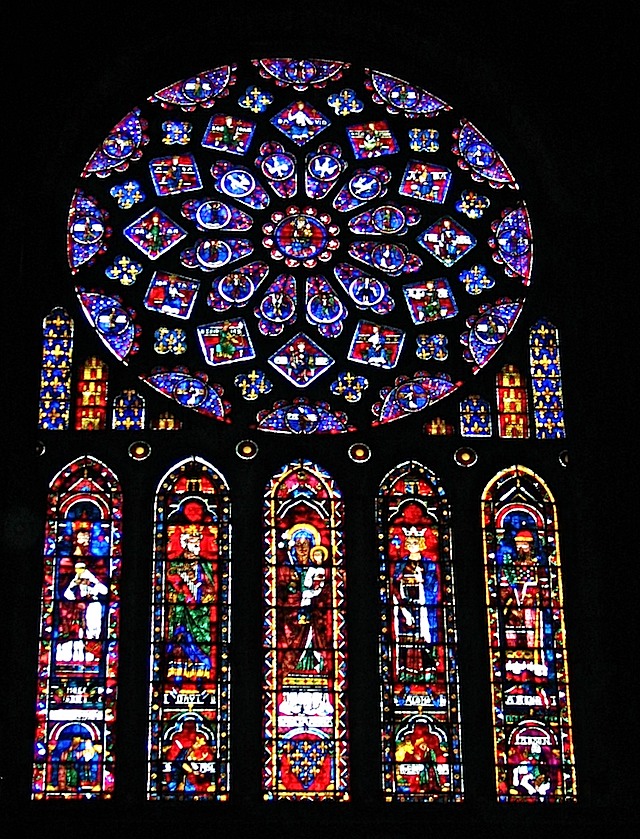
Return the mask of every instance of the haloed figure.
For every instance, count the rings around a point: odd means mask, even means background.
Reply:
[[[314,671],[318,673],[324,671],[324,658],[322,651],[326,649],[328,629],[326,625],[328,600],[330,589],[327,585],[328,579],[328,570],[326,566],[328,554],[327,548],[320,544],[320,535],[312,525],[298,525],[287,537],[288,562],[283,568],[282,604],[294,608],[285,610],[287,615],[282,625],[283,641],[289,649],[287,657],[290,669]]]
[[[171,584],[167,597],[171,604],[169,612],[169,643],[168,648],[169,664],[168,673],[178,681],[185,679],[204,678],[210,676],[212,667],[211,656],[211,618],[212,606],[215,599],[215,586],[210,562],[205,562],[201,555],[203,534],[199,525],[188,525],[180,535],[182,554],[170,563],[168,578]]]
[[[435,665],[433,646],[438,642],[437,609],[439,594],[438,565],[427,555],[424,535],[427,528],[403,527],[403,555],[393,571],[393,605],[398,677],[405,680],[416,681]]]

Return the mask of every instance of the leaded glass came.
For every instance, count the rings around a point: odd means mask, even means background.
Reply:
[[[229,790],[229,705],[230,671],[229,660],[230,580],[230,499],[226,482],[212,466],[197,456],[175,465],[161,481],[156,498],[150,686],[149,763],[148,795],[150,799],[225,800]]]
[[[515,466],[498,473],[485,489],[482,501],[488,622],[494,719],[494,735],[497,795],[500,801],[571,801],[576,795],[566,650],[558,523],[555,501],[546,484],[527,467]]]
[[[44,545],[44,569],[38,674],[37,720],[32,797],[42,799],[72,799],[109,798],[113,795],[115,754],[114,733],[118,681],[119,605],[119,581],[121,568],[122,496],[117,478],[103,463],[89,456],[83,456],[68,464],[53,480],[50,487]]]
[[[308,460],[288,464],[272,479],[265,495],[264,514],[265,542],[264,589],[265,606],[264,757],[263,783],[266,799],[331,799],[346,800],[349,796],[349,765],[346,688],[347,681],[346,612],[342,498],[339,490],[327,472]]]

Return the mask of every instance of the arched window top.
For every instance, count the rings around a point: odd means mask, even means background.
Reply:
[[[332,478],[323,468],[305,459],[285,465],[270,481],[264,499],[264,646],[265,662],[263,734],[264,742],[263,787],[267,800],[348,800],[350,784],[349,737],[347,718],[347,671],[346,606],[342,497]]]
[[[69,799],[110,798],[114,790],[114,726],[117,715],[120,607],[119,584],[121,568],[122,494],[118,479],[102,461],[88,455],[77,458],[62,469],[50,483],[44,545],[44,580],[42,592],[35,752],[32,794],[35,799]]]
[[[230,730],[229,704],[230,676],[229,658],[231,561],[230,548],[230,500],[225,479],[211,464],[194,455],[174,465],[160,481],[155,501],[153,600],[151,650],[149,739],[147,795],[149,799],[178,800],[226,800],[229,792]]]
[[[484,502],[495,503],[508,498],[513,503],[520,502],[524,504],[539,505],[542,501],[554,505],[555,501],[548,486],[532,469],[521,464],[517,464],[501,470],[488,482],[484,489],[482,497]]]
[[[41,377],[38,422],[40,428],[44,430],[65,430],[69,428],[74,321],[63,307],[55,307],[42,321],[42,354]]]
[[[266,59],[223,65],[159,89],[124,115],[86,162],[70,204],[67,253],[81,309],[104,346],[152,388],[211,419],[284,434],[344,433],[405,418],[451,395],[502,348],[525,306],[532,275],[533,234],[527,206],[508,163],[482,131],[419,81],[399,79],[381,69],[361,68],[342,60]]]
[[[437,476],[427,467],[415,460],[410,460],[396,466],[385,475],[380,486],[380,495],[391,498],[405,498],[409,495],[415,495],[421,498],[436,495],[444,497],[445,493]]]
[[[494,719],[494,744],[497,797],[499,801],[554,802],[575,800],[576,789],[565,631],[562,576],[556,503],[546,483],[530,469],[520,464],[498,472],[486,486],[482,498],[482,513],[488,633],[491,656],[491,679]]]
[[[457,657],[457,639],[449,506],[444,490],[433,472],[414,460],[399,465],[388,473],[381,483],[376,501],[380,562],[381,622],[380,636],[381,714],[383,744],[383,787],[387,801],[462,801],[463,783]]]

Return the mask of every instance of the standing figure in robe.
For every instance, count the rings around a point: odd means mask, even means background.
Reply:
[[[426,528],[414,526],[402,528],[404,539],[402,558],[396,563],[392,577],[394,632],[396,647],[396,663],[398,678],[407,681],[416,681],[436,665],[432,647],[438,643],[438,606],[440,591],[438,563],[432,560],[426,550],[425,534]]]

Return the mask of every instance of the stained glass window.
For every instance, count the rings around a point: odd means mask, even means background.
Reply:
[[[499,801],[572,801],[576,795],[568,679],[558,524],[555,501],[545,483],[525,466],[514,466],[498,473],[484,490],[482,504],[489,638],[493,703],[497,795]]]
[[[77,387],[75,426],[77,430],[101,430],[106,428],[107,416],[108,366],[98,357],[92,356],[85,361],[79,372]]]
[[[119,584],[121,560],[122,496],[117,478],[100,460],[84,455],[70,463],[56,475],[50,486],[44,546],[44,561],[38,677],[37,720],[32,797],[43,799],[111,798],[114,787],[114,728],[116,720],[119,620]]]
[[[450,436],[454,434],[454,430],[453,426],[449,424],[441,417],[435,417],[425,424],[424,429],[425,433],[429,435],[440,436]]]
[[[154,497],[152,578],[143,592],[151,625],[148,671],[142,672],[146,742],[126,767],[143,766],[139,797],[166,802],[249,800],[249,782],[235,774],[251,736],[256,784],[264,801],[350,801],[356,774],[353,722],[363,709],[362,697],[347,702],[348,673],[345,526],[363,520],[378,548],[349,559],[376,589],[362,608],[379,634],[376,657],[365,680],[381,698],[375,730],[375,794],[384,805],[462,802],[465,792],[461,730],[458,619],[466,612],[455,599],[452,515],[469,515],[467,489],[502,438],[529,437],[527,378],[530,374],[535,437],[565,437],[557,330],[543,318],[530,331],[530,367],[526,374],[501,357],[521,331],[514,328],[532,304],[533,237],[527,202],[506,160],[482,131],[429,90],[381,71],[336,60],[264,58],[218,66],[165,86],[131,108],[108,132],[77,177],[68,208],[66,258],[71,277],[63,298],[82,326],[81,366],[75,368],[76,412],[70,405],[72,318],[60,307],[44,319],[39,428],[137,432],[88,436],[95,447],[112,444],[146,488],[135,501],[137,512]],[[498,799],[503,802],[572,801],[575,791],[555,503],[542,479],[521,466],[499,473],[484,491],[483,516],[491,675],[461,688],[492,698]],[[85,456],[62,471],[52,484],[51,509],[43,615],[34,798],[110,797],[113,791],[117,602],[121,500],[116,479],[102,462]],[[262,647],[253,676],[256,729],[230,744],[231,502],[278,450],[277,470],[262,493],[266,470],[242,527],[263,529],[262,573],[253,578],[262,595]],[[93,515],[97,536],[87,556],[104,563],[101,542],[112,544],[108,574],[87,567],[97,582],[75,636],[65,574],[86,575],[70,566],[77,519]],[[413,458],[420,440],[456,473],[452,505],[437,474]],[[373,478],[367,487],[370,517],[356,517],[342,494],[357,469]],[[94,653],[95,601],[100,606],[108,652]],[[468,575],[481,539],[460,542]],[[81,470],[86,485],[76,513],[70,485]],[[319,465],[318,449],[326,443],[331,472]],[[481,438],[476,451],[450,438]],[[493,765],[473,774],[474,791]],[[477,531],[478,486],[470,502]],[[205,456],[235,477],[230,484]],[[179,447],[160,469],[157,458]]]
[[[460,427],[461,435],[465,437],[491,437],[492,433],[492,424],[491,407],[488,401],[479,396],[474,394],[462,400],[460,404]]]
[[[391,471],[382,482],[378,496],[377,511],[380,560],[381,625],[380,646],[382,691],[383,787],[388,801],[462,801],[463,789],[454,584],[451,550],[451,527],[449,506],[443,489],[436,477],[420,463],[411,460]]]
[[[126,390],[115,397],[113,401],[112,412],[112,428],[115,430],[142,430],[145,426],[145,403],[144,398],[133,390]]]
[[[264,647],[265,651],[263,788],[267,799],[347,799],[349,795],[349,765],[346,692],[347,662],[345,619],[346,604],[343,535],[343,511],[341,494],[330,475],[316,464],[302,460],[284,466],[272,479],[266,491],[264,508],[265,552],[264,580],[265,598]]]
[[[263,58],[215,67],[158,90],[119,119],[87,161],[71,200],[68,216],[67,257],[80,309],[103,346],[151,388],[200,414],[225,423],[250,423],[261,431],[288,434],[340,434],[405,418],[451,395],[492,359],[509,338],[527,300],[533,265],[533,236],[527,206],[508,163],[481,130],[430,91],[382,71],[338,61]],[[95,407],[83,419],[83,427],[99,427]]]
[[[214,467],[198,457],[192,457],[178,464],[161,479],[156,499],[152,618],[148,796],[152,799],[226,799],[229,788],[229,700],[230,678],[229,656],[230,582],[230,499],[226,482]]]
[[[69,426],[70,416],[73,337],[73,320],[63,308],[57,306],[43,320],[43,346],[38,424],[42,430],[66,430]]]
[[[505,365],[499,372],[497,376],[497,406],[499,435],[505,438],[525,438],[529,436],[528,402],[526,380],[514,365]]]
[[[172,431],[180,430],[182,426],[181,420],[176,418],[173,413],[166,411],[161,412],[156,420],[152,420],[151,427],[153,430]]]
[[[540,439],[551,438],[565,438],[565,430],[562,379],[560,360],[558,329],[545,318],[541,318],[530,330],[530,364],[532,381],[534,420],[536,437]]]

